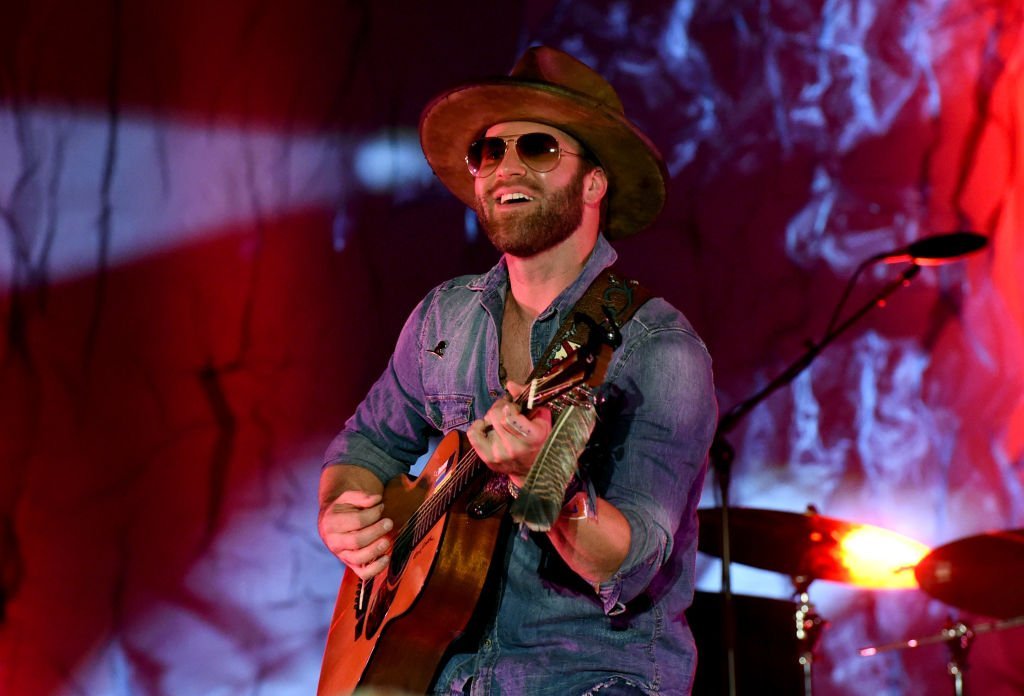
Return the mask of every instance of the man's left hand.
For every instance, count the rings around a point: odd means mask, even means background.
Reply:
[[[533,463],[552,429],[551,411],[545,407],[534,408],[529,417],[521,412],[519,407],[507,396],[496,401],[482,419],[473,422],[467,432],[467,438],[483,462],[494,472],[508,475],[514,484],[521,486]],[[517,398],[523,390],[522,386],[510,381],[507,386],[512,399]]]

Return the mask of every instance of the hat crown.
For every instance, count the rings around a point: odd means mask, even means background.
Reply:
[[[598,73],[582,62],[561,51],[543,46],[536,46],[527,50],[513,68],[508,76],[517,80],[543,83],[574,92],[601,104],[606,108],[624,114],[621,101],[612,86]]]

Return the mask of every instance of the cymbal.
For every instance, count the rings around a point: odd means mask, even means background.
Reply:
[[[912,570],[929,549],[918,542],[883,528],[826,517],[813,512],[804,513],[746,508],[729,508],[731,562],[786,574],[801,583],[819,579],[841,582],[869,588],[913,588],[917,586]],[[700,523],[698,547],[701,551],[717,557],[722,556],[721,508],[705,508],[697,511]]]
[[[949,605],[972,612],[998,618],[1007,618],[1024,615],[1024,594],[1020,579],[1024,574],[1024,529],[1013,529],[970,536],[935,548],[916,566],[915,573],[920,586],[927,594]]]

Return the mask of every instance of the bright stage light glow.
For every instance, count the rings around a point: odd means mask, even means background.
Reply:
[[[850,582],[856,585],[881,589],[913,589],[918,587],[913,569],[929,550],[924,544],[891,531],[877,527],[862,526],[854,529],[838,540],[840,561],[850,574]]]
[[[433,179],[433,175],[421,151],[416,131],[399,131],[383,132],[367,138],[359,144],[354,155],[354,170],[361,184],[371,192],[399,192],[411,186],[418,190],[429,185]]]

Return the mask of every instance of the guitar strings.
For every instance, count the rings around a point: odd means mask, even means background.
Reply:
[[[404,554],[408,547],[414,547],[429,531],[475,472],[481,461],[471,447],[429,496],[426,500],[410,517],[396,536],[394,546]],[[550,381],[553,377],[542,376],[531,382],[531,390]],[[518,405],[524,403],[529,394],[529,388],[513,401]]]
[[[471,449],[462,457],[442,483],[438,485],[421,506],[410,517],[395,537],[394,548],[403,556],[420,542],[441,516],[441,512],[446,508],[454,498],[458,491],[452,489],[457,481],[461,484],[463,478],[469,479],[470,475],[480,462],[475,451]]]
[[[422,540],[472,477],[481,462],[474,449],[470,448],[468,452],[458,461],[449,474],[435,488],[420,507],[412,513],[395,537],[394,549],[403,557]],[[559,394],[580,378],[572,379],[568,385],[558,385],[546,390],[548,383],[560,377],[562,370],[533,379],[529,388],[524,390],[513,402],[521,406],[529,399],[534,403],[547,401],[551,396]]]

